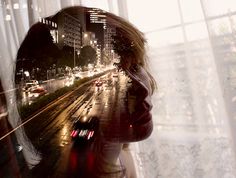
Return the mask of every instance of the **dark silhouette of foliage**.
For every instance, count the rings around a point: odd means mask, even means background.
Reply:
[[[16,70],[22,69],[30,71],[35,68],[39,68],[43,71],[45,71],[49,68],[54,64],[55,64],[57,59],[59,56],[59,50],[55,44],[53,43],[53,39],[50,33],[50,29],[45,24],[41,23],[35,23],[30,29],[27,34],[18,51],[17,55],[16,66]]]
[[[135,52],[135,50],[133,42],[131,41],[125,36],[122,34],[124,33],[122,29],[118,28],[116,28],[116,35],[112,35],[112,39],[113,39],[112,43],[114,52],[120,56],[122,58],[126,58],[128,56],[132,56]]]
[[[74,67],[74,58],[75,56],[75,61],[78,61],[78,57],[76,53],[74,55],[74,48],[69,46],[64,46],[60,52],[60,56],[57,61],[57,67],[66,67],[64,66]]]
[[[96,61],[96,56],[97,58],[96,51],[93,47],[92,47],[88,45],[89,46],[85,46],[81,49],[78,61],[78,65],[81,66],[85,66],[89,64],[90,63],[94,64]]]

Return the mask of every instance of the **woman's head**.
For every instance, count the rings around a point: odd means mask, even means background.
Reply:
[[[108,65],[117,64],[118,68],[124,71],[125,75],[123,75],[115,81],[112,75],[113,71],[117,73],[115,69],[111,72],[109,67],[106,72],[110,74],[108,78],[113,83],[112,87],[116,88],[117,93],[127,93],[126,97],[128,98],[128,102],[124,103],[118,98],[110,97],[116,103],[120,102],[120,105],[129,105],[133,105],[131,109],[127,106],[124,110],[124,115],[118,114],[114,120],[119,121],[125,117],[127,121],[125,126],[119,127],[124,130],[128,130],[132,126],[137,129],[130,129],[135,131],[143,130],[141,135],[136,138],[133,137],[125,141],[131,140],[136,141],[141,140],[150,135],[152,128],[151,110],[152,106],[151,101],[151,96],[155,88],[155,81],[149,73],[147,69],[147,58],[145,52],[145,47],[146,41],[143,33],[126,20],[111,13],[98,9],[76,6],[63,9],[54,15],[46,18],[41,22],[31,27],[21,47],[20,60],[18,60],[19,66],[25,66],[29,64],[31,70],[29,74],[37,80],[44,80],[52,78],[56,78],[61,74],[70,76],[72,72],[78,74],[89,71],[89,65],[94,67],[94,71],[101,67],[103,68]],[[35,37],[34,35],[38,35],[36,39],[40,39],[42,45],[38,45],[32,48]],[[124,80],[126,83],[123,91],[117,90]],[[127,97],[136,98],[130,104],[131,100]],[[54,38],[51,38],[50,33],[54,33]],[[124,140],[128,137],[124,133]],[[104,72],[97,75],[104,75]],[[95,15],[98,19],[94,20]],[[90,59],[95,57],[94,61]],[[121,122],[116,125],[123,124]],[[130,110],[127,112],[127,107]],[[61,55],[54,55],[59,53]],[[144,127],[138,127],[146,125]],[[95,53],[95,55],[90,54]],[[76,63],[78,68],[76,68]]]

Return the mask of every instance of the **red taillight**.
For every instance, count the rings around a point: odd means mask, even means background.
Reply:
[[[90,137],[92,137],[94,133],[94,131],[90,131],[89,135],[90,133]]]
[[[78,133],[78,131],[77,130],[73,130],[71,134],[71,137],[76,137]]]
[[[88,141],[92,136],[93,138],[94,131],[89,131],[89,133],[87,137]]]

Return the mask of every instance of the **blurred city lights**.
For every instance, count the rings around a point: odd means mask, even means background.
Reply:
[[[27,8],[27,4],[23,4],[22,6],[23,8]]]
[[[10,9],[10,4],[7,4],[6,7],[6,9]]]
[[[29,73],[30,72],[26,71],[23,73],[27,76],[25,77],[29,77]]]
[[[14,9],[19,9],[19,4],[18,3],[14,3],[13,6]]]
[[[6,15],[5,19],[6,21],[10,21],[11,20],[11,16],[9,14],[7,15]]]

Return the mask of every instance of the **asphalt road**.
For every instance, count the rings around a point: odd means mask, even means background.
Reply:
[[[48,177],[63,178],[63,177],[70,178],[74,177],[85,178],[94,177],[94,173],[98,177],[104,177],[104,174],[113,178],[125,175],[124,163],[120,161],[125,159],[119,157],[121,151],[127,158],[128,151],[125,155],[122,148],[122,144],[115,141],[117,140],[116,135],[117,125],[114,125],[113,118],[119,117],[121,108],[125,106],[119,102],[123,100],[124,103],[127,84],[127,78],[121,74],[118,78],[113,78],[112,75],[108,75],[101,79],[105,83],[100,87],[96,87],[93,83],[89,83],[78,89],[66,97],[61,99],[57,102],[50,105],[46,111],[40,114],[24,126],[26,132],[30,140],[42,156],[42,161],[29,172],[35,178],[44,178]],[[70,136],[72,129],[73,120],[71,115],[75,113],[79,115],[95,115],[99,117],[100,121],[99,133],[96,136],[94,142],[80,142],[75,145]],[[107,82],[109,79],[113,82],[108,85]],[[108,166],[107,162],[113,163]],[[104,170],[108,170],[109,171],[104,173]],[[93,173],[95,169],[97,172]]]

